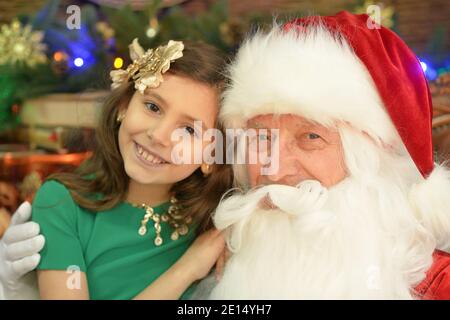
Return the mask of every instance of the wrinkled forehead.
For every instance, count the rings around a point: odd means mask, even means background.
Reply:
[[[262,114],[250,118],[247,122],[247,128],[264,128],[279,129],[284,128],[288,129],[301,128],[309,128],[326,129],[324,126],[299,115],[293,114]]]

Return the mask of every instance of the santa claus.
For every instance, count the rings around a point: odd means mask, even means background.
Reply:
[[[297,19],[283,26],[276,26],[268,33],[259,32],[244,42],[230,68],[231,83],[225,95],[220,117],[226,128],[278,129],[278,136],[265,136],[264,140],[279,139],[279,170],[272,174],[261,174],[262,163],[234,165],[236,181],[240,190],[222,201],[214,216],[215,227],[227,231],[227,243],[232,254],[226,264],[222,278],[214,287],[209,297],[215,299],[450,299],[450,254],[446,253],[450,248],[450,170],[433,162],[431,138],[431,100],[428,86],[417,57],[395,33],[370,21],[368,16],[343,12],[334,16]]]

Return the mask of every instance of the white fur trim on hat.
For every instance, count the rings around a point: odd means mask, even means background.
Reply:
[[[342,120],[350,123],[355,127],[386,143],[395,144],[400,141],[397,131],[386,111],[370,75],[363,64],[357,57],[352,49],[342,37],[331,33],[322,25],[318,24],[315,28],[310,28],[308,32],[297,33],[294,29],[288,32],[283,31],[277,25],[267,34],[257,33],[244,42],[229,70],[231,84],[224,94],[220,117],[226,128],[245,128],[247,120],[255,116],[265,114],[296,114],[324,125],[331,126],[337,121]]]
[[[414,185],[410,192],[410,202],[413,206],[416,212],[417,217],[425,228],[436,238],[438,249],[450,252],[450,170],[441,165],[435,165],[434,169],[428,178],[423,180],[423,182]]]

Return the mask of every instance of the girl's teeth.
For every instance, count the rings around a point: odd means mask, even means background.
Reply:
[[[144,150],[141,146],[138,145],[138,153],[146,160],[155,164],[159,164],[163,162],[159,159],[151,154],[150,154]]]
[[[164,162],[160,159],[155,157],[153,161],[154,161],[154,163],[160,164]]]

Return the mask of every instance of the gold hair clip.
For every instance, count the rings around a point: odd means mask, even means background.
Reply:
[[[159,47],[155,49],[150,49],[145,52],[139,43],[136,37],[129,46],[130,52],[130,57],[133,62],[128,66],[126,70],[121,69],[111,71],[110,76],[112,80],[112,90],[118,87],[123,83],[128,82],[131,77],[135,84],[135,89],[143,94],[146,88],[157,88],[163,80],[162,74],[166,72],[170,67],[170,63],[183,56],[184,44],[180,41],[176,41],[170,40],[167,45]]]

